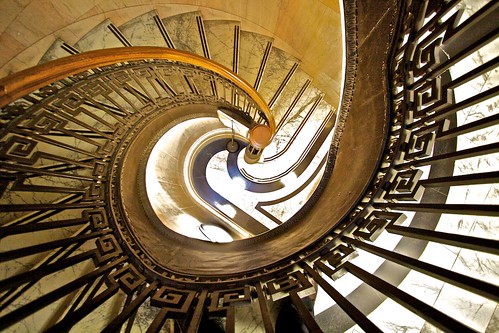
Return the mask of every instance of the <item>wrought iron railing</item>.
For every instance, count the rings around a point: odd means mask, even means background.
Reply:
[[[13,311],[10,307],[22,301],[24,293],[39,281],[72,265],[77,266],[95,259],[97,270],[81,279],[83,285],[99,279],[99,288],[104,280],[101,274],[108,274],[128,261],[122,254],[120,242],[133,236],[122,234],[122,238],[114,236],[112,230],[118,230],[121,218],[110,216],[120,211],[119,200],[111,203],[119,193],[114,192],[117,175],[111,171],[123,163],[118,161],[123,151],[140,126],[180,106],[212,105],[215,117],[217,107],[228,108],[250,122],[249,126],[261,124],[275,129],[273,119],[266,105],[255,91],[231,72],[208,60],[178,51],[147,47],[96,51],[67,58],[18,73],[1,81],[3,109],[0,114],[1,134],[0,171],[1,215],[2,261],[6,264],[5,271],[17,270],[19,265],[30,265],[34,258],[40,263],[21,275],[9,276],[2,282],[1,310],[5,315],[2,326],[6,327],[15,322],[11,318],[21,319],[39,310],[38,302]],[[52,301],[78,289],[79,282],[69,287],[64,287],[48,294],[43,298]],[[143,249],[127,242],[131,252],[144,253]],[[118,289],[116,284],[106,295],[110,298]],[[35,244],[26,244],[23,238],[28,236]],[[22,243],[15,243],[16,236],[23,239]],[[54,255],[45,256],[46,251],[55,251]],[[82,313],[88,304],[76,312]],[[72,309],[77,309],[79,300]],[[96,243],[89,246],[88,241]]]
[[[421,272],[421,278],[430,277],[440,281],[439,292],[446,283],[470,293],[463,297],[472,309],[471,295],[475,294],[485,298],[480,304],[492,304],[493,309],[498,300],[499,284],[489,275],[471,271],[460,272],[449,262],[443,263],[437,259],[444,255],[436,249],[437,245],[454,246],[458,254],[452,260],[458,260],[461,252],[469,251],[479,258],[483,254],[494,254],[486,260],[497,263],[498,245],[496,228],[492,227],[488,234],[477,236],[460,229],[458,219],[449,218],[449,214],[473,216],[477,222],[487,217],[498,216],[498,200],[494,195],[483,203],[467,203],[463,193],[471,194],[480,191],[494,191],[499,178],[497,155],[498,149],[497,138],[492,134],[497,123],[497,81],[496,77],[498,48],[494,44],[499,26],[495,18],[499,12],[499,3],[491,1],[465,19],[463,15],[479,4],[463,1],[406,1],[402,7],[402,18],[391,60],[391,102],[392,110],[388,142],[383,159],[373,182],[366,195],[339,228],[335,230],[336,239],[341,239],[329,253],[310,264],[301,265],[339,306],[365,331],[371,332],[390,329],[387,323],[397,323],[396,316],[385,315],[385,322],[377,322],[378,327],[373,327],[373,320],[364,314],[373,312],[382,301],[362,305],[351,303],[323,279],[319,273],[335,279],[346,273],[341,279],[358,279],[367,285],[379,292],[383,300],[389,298],[408,310],[428,324],[444,331],[461,332],[487,328],[492,313],[485,314],[486,319],[479,323],[469,318],[466,309],[460,312],[451,306],[433,306],[441,301],[436,294],[432,300],[421,301],[422,293],[412,289],[398,287],[412,271]],[[357,251],[374,261],[378,258],[385,260],[376,270],[364,263],[350,260]],[[463,148],[463,141],[479,136],[483,141],[470,148]],[[394,248],[387,246],[387,240],[397,239],[392,235],[402,236]],[[472,170],[459,170],[467,161],[477,167]],[[350,296],[352,300],[363,294],[360,286]],[[409,315],[398,322],[402,327],[413,318]],[[480,163],[490,163],[488,168],[480,168]],[[432,257],[422,256],[426,248]],[[329,311],[328,316],[334,316],[338,311]],[[472,188],[482,184],[482,189]]]
[[[219,94],[216,90],[218,88],[213,84],[210,93],[230,102],[252,117],[255,122],[267,125],[273,134],[275,131],[275,123],[270,109],[257,92],[246,82],[234,73],[222,66],[208,59],[192,54],[176,50],[155,47],[119,48],[98,50],[63,58],[22,71],[0,80],[0,106],[4,107],[15,100],[19,106],[19,99],[24,99],[23,103],[27,102],[25,97],[41,88],[45,94],[50,90],[47,86],[59,80],[67,80],[62,85],[67,85],[77,78],[82,78],[101,71],[102,67],[112,66],[143,61],[145,59],[176,62],[211,71],[232,84],[221,90]],[[191,93],[196,93],[197,87],[186,78],[180,85],[188,85]],[[152,88],[161,96],[153,84]],[[227,89],[233,89],[230,93]],[[67,78],[72,78],[68,82]]]
[[[399,312],[417,318],[420,324],[454,332],[485,331],[498,301],[499,289],[495,272],[481,275],[472,270],[458,271],[449,264],[440,265],[433,245],[452,245],[458,253],[467,250],[478,257],[484,254],[496,266],[498,252],[497,227],[476,236],[458,228],[458,221],[446,220],[447,214],[481,217],[498,217],[497,196],[484,203],[453,201],[458,187],[470,194],[474,185],[486,185],[485,190],[495,192],[498,181],[496,136],[486,135],[497,127],[497,84],[492,80],[497,70],[497,50],[494,45],[498,30],[498,3],[492,0],[465,20],[460,17],[467,10],[461,1],[405,1],[400,6],[388,71],[391,114],[387,142],[378,170],[365,194],[342,221],[329,221],[333,229],[310,246],[301,249],[294,255],[260,269],[240,270],[228,261],[228,274],[192,274],[173,270],[149,254],[128,223],[133,217],[120,213],[118,157],[139,123],[166,107],[190,103],[217,103],[223,91],[234,92],[230,82],[198,68],[160,60],[129,61],[88,71],[67,72],[72,76],[53,78],[60,81],[48,86],[19,84],[19,96],[6,84],[3,93],[17,99],[1,111],[2,124],[0,192],[2,196],[1,255],[5,274],[0,283],[0,328],[5,329],[28,317],[45,316],[50,318],[43,328],[57,333],[99,318],[100,308],[109,313],[99,326],[93,322],[93,328],[113,332],[139,325],[151,332],[160,332],[167,319],[176,319],[187,333],[197,331],[204,315],[225,318],[225,331],[235,331],[236,306],[258,302],[265,332],[274,332],[268,301],[287,297],[308,329],[313,332],[331,329],[310,313],[303,298],[315,292],[315,283],[336,303],[328,311],[338,325],[330,331],[348,329],[355,325],[368,332],[387,330],[385,321],[396,320],[393,310],[380,317],[370,315],[386,299],[393,300]],[[478,323],[438,302],[443,286],[454,285],[474,307],[473,299],[479,296],[485,305],[479,309],[482,322]],[[434,279],[440,286],[434,298],[422,298],[415,292],[399,285],[412,272]],[[363,283],[349,295],[334,280],[345,279],[359,280]],[[384,260],[378,268],[368,268],[357,259],[369,254]],[[462,147],[460,140],[471,133],[485,140],[474,147]],[[168,254],[181,259],[191,254],[182,252],[189,244],[184,244]],[[32,233],[33,243],[19,244],[17,235]],[[231,255],[232,245],[220,245],[223,253],[213,252],[213,256]],[[180,74],[178,85],[169,85],[163,77]],[[244,103],[239,104],[243,110],[256,107],[242,92]],[[394,235],[402,236],[390,249],[383,241]],[[421,257],[426,248],[435,256],[429,260]],[[364,290],[376,290],[376,297],[365,297]],[[475,65],[466,61],[474,56],[483,60]],[[348,20],[355,12],[350,4],[346,9]],[[205,266],[218,264],[207,255]],[[479,116],[471,122],[470,106]],[[464,161],[477,166],[470,173]],[[472,82],[481,87],[471,91]],[[486,170],[476,165],[489,163]],[[155,88],[143,90],[145,84]],[[36,196],[43,192],[51,196]]]

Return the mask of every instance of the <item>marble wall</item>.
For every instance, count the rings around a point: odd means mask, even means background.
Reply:
[[[339,6],[338,1],[282,0],[245,0],[235,1],[225,0],[209,1],[183,0],[179,1],[163,0],[156,1],[150,0],[91,0],[87,1],[71,0],[65,1],[49,0],[45,1],[25,0],[2,0],[0,18],[0,78],[36,64],[54,41],[58,38],[71,45],[75,44],[90,30],[108,18],[118,27],[140,15],[156,10],[161,18],[192,11],[200,10],[204,20],[222,19],[240,21],[241,29],[259,33],[274,38],[274,46],[283,49],[301,61],[301,68],[311,75],[316,86],[327,94],[327,98],[332,103],[337,103],[341,77],[341,36]]]

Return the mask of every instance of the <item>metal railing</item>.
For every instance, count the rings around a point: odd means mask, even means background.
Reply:
[[[202,68],[213,72],[238,88],[230,98],[238,100],[240,94],[244,100],[235,104],[241,106],[245,112],[254,114],[259,118],[263,118],[264,122],[270,129],[275,134],[275,123],[270,109],[257,92],[244,80],[223,66],[206,58],[182,51],[157,47],[128,47],[122,48],[106,49],[91,51],[69,57],[66,57],[28,69],[19,72],[0,80],[0,108],[7,105],[55,82],[84,72],[93,70],[98,72],[100,67],[114,66],[118,64],[129,63],[146,59],[176,62]]]
[[[449,308],[435,305],[439,298],[421,300],[414,291],[399,286],[411,271],[433,279],[442,285],[452,285],[471,297],[482,297],[487,306],[476,310],[490,319],[498,301],[499,286],[490,276],[461,271],[421,259],[424,250],[435,244],[450,245],[459,251],[470,250],[477,256],[487,253],[496,264],[499,245],[495,228],[488,236],[463,233],[456,225],[446,230],[435,230],[447,214],[498,217],[497,198],[483,203],[454,199],[456,187],[486,185],[493,191],[499,179],[496,154],[499,150],[496,137],[490,136],[475,147],[463,147],[459,140],[471,133],[480,137],[499,123],[494,102],[498,91],[496,82],[488,81],[497,69],[497,50],[490,48],[498,34],[498,2],[492,0],[465,20],[460,17],[466,10],[459,1],[405,1],[401,3],[387,75],[390,79],[389,101],[391,108],[389,136],[378,170],[365,194],[342,221],[333,221],[336,227],[309,247],[301,249],[296,255],[260,270],[218,275],[191,275],[169,270],[150,257],[124,222],[127,218],[113,213],[119,203],[111,161],[121,148],[118,142],[134,132],[134,123],[165,107],[187,103],[214,103],[227,92],[233,97],[225,79],[171,61],[121,59],[117,64],[88,71],[94,65],[51,78],[59,81],[49,86],[34,77],[29,84],[2,81],[4,107],[1,114],[2,138],[0,149],[0,183],[2,222],[0,233],[4,245],[0,258],[9,268],[9,275],[0,281],[0,328],[4,329],[43,309],[52,311],[62,299],[69,307],[50,319],[47,329],[54,332],[67,330],[90,318],[110,300],[122,300],[119,307],[114,307],[102,328],[106,333],[143,324],[149,332],[160,332],[167,319],[176,319],[187,332],[197,332],[203,315],[224,317],[226,332],[235,331],[236,307],[256,301],[260,305],[262,324],[267,332],[275,331],[268,301],[287,297],[311,332],[327,331],[319,316],[313,317],[302,298],[314,292],[315,283],[336,303],[327,311],[341,330],[357,325],[368,333],[385,330],[384,321],[369,315],[386,299],[392,299],[402,313],[408,312],[422,324],[453,332],[484,331],[489,320],[479,325]],[[72,270],[64,282],[38,296],[34,290],[57,272]],[[325,276],[335,279],[353,279],[363,281],[350,295]],[[369,254],[384,260],[378,268],[370,271],[354,258]],[[35,244],[16,244],[16,235],[27,234],[39,235]],[[392,249],[376,241],[391,235],[401,236]],[[467,170],[465,163],[489,163],[490,169]],[[459,90],[473,82],[481,81],[479,90]],[[465,61],[475,55],[484,61],[475,65]],[[470,122],[470,107],[482,114]],[[385,320],[394,320],[394,311],[384,312]],[[206,77],[205,81],[191,81],[192,75]],[[365,291],[377,291],[377,297],[366,297]],[[37,192],[51,193],[51,197],[36,197]],[[250,106],[265,115],[253,102],[243,102]],[[142,90],[144,83],[156,88]],[[67,58],[60,65],[71,67]],[[59,151],[69,152],[61,160]],[[107,50],[111,59],[116,50]],[[50,65],[43,72],[50,75]],[[173,81],[163,80],[168,75]]]

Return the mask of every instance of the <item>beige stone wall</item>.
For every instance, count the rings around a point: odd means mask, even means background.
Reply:
[[[314,85],[326,93],[326,99],[335,106],[337,102],[340,88],[342,55],[339,5],[338,0],[155,0],[0,0],[0,78],[35,65],[57,37],[70,44],[74,44],[89,30],[107,18],[118,26],[137,16],[155,9],[161,18],[185,12],[200,10],[204,19],[229,19],[241,21],[241,29],[256,32],[275,38],[274,45],[290,53],[302,61],[301,67],[314,79]]]

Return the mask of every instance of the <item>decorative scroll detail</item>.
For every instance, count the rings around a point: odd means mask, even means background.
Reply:
[[[189,290],[181,290],[166,286],[161,286],[158,290],[151,298],[151,305],[165,309],[171,312],[182,314],[186,315],[191,308],[196,292]]]
[[[17,162],[21,162],[32,165],[38,160],[39,156],[37,153],[33,154],[37,145],[36,141],[29,138],[22,137],[18,135],[14,135],[9,138],[6,142],[2,144],[0,151],[0,158],[5,159],[9,159],[13,160]]]
[[[98,250],[96,259],[100,264],[111,259],[117,257],[122,254],[122,250],[116,239],[113,235],[105,235],[97,240],[96,245]]]
[[[120,269],[119,269],[109,276],[109,280],[113,283],[118,283],[125,292],[129,294],[133,293],[138,290],[138,288],[144,285],[147,279],[139,272],[135,266],[131,265],[127,265]]]
[[[104,210],[102,209],[96,209],[92,210],[85,210],[83,213],[83,218],[88,221],[89,221],[91,226],[93,230],[104,229],[108,228],[109,226],[107,216]]]
[[[400,213],[385,212],[381,211],[375,210],[371,207],[370,209],[366,209],[362,212],[367,215],[363,217],[359,217],[355,222],[357,227],[353,234],[356,238],[365,240],[370,241],[375,241],[378,237],[385,229],[389,224],[399,223],[403,222],[406,218],[404,214]]]
[[[334,280],[338,279],[346,273],[343,267],[344,264],[350,260],[358,256],[358,254],[352,246],[348,246],[343,244],[340,244],[335,247],[329,251],[321,255],[321,259],[316,261],[313,265],[330,276]]]
[[[418,183],[423,173],[420,169],[415,169],[413,170],[403,171],[394,174],[390,181],[385,183],[386,191],[385,195],[381,194],[380,195],[383,199],[389,201],[419,201],[423,194],[424,188]]]
[[[224,316],[229,309],[230,308],[238,304],[251,302],[250,290],[248,286],[239,288],[216,291],[211,294],[211,301],[209,306],[207,310],[215,315]]]
[[[488,33],[479,31],[475,42],[465,38],[471,28],[461,21],[462,9],[446,15],[459,1],[406,1],[401,4],[401,16],[388,70],[391,80],[388,100],[390,104],[389,136],[378,169],[364,195],[346,217],[312,246],[259,271],[247,272],[232,276],[190,276],[169,270],[156,263],[136,238],[118,201],[116,166],[131,139],[139,130],[138,122],[152,120],[155,114],[178,106],[200,103],[229,106],[246,118],[265,123],[265,114],[248,94],[224,77],[181,62],[150,59],[118,63],[72,73],[62,80],[36,90],[4,107],[0,112],[0,192],[3,201],[0,208],[7,218],[0,225],[0,230],[14,235],[24,232],[54,231],[60,239],[1,253],[4,261],[33,256],[43,259],[31,270],[0,281],[1,288],[8,293],[0,299],[0,308],[8,313],[0,318],[0,330],[9,326],[13,318],[22,318],[38,310],[25,306],[15,311],[9,307],[40,280],[74,263],[92,260],[97,269],[59,291],[42,300],[56,301],[81,288],[85,288],[64,319],[77,322],[81,313],[90,311],[118,290],[126,295],[129,302],[115,323],[119,326],[137,313],[137,308],[151,295],[149,304],[162,309],[155,326],[158,330],[166,317],[189,319],[195,304],[201,314],[205,303],[196,301],[200,285],[209,286],[208,314],[216,316],[233,316],[235,305],[250,303],[254,296],[250,285],[256,281],[264,285],[263,296],[277,300],[291,295],[303,297],[315,292],[309,269],[306,276],[296,263],[312,263],[313,269],[336,279],[348,272],[362,278],[381,291],[391,295],[395,292],[405,307],[414,298],[349,262],[357,255],[356,248],[370,251],[402,265],[409,260],[411,266],[462,287],[492,299],[495,293],[486,291],[487,284],[419,262],[416,259],[370,245],[386,230],[419,240],[433,241],[496,254],[497,241],[444,233],[401,224],[406,218],[405,211],[429,212],[435,220],[444,212],[457,212],[444,205],[423,202],[429,187],[447,187],[481,183],[480,175],[434,176],[421,167],[459,158],[498,151],[497,144],[469,149],[464,153],[455,150],[451,143],[441,149],[438,142],[450,132],[465,133],[495,125],[497,121],[495,117],[460,126],[455,125],[455,112],[497,95],[497,88],[492,88],[459,104],[455,100],[454,89],[465,82],[498,68],[492,59],[480,69],[472,69],[457,79],[450,76],[449,67],[487,43]],[[350,107],[356,80],[356,8],[351,4],[346,6],[348,32],[346,86],[342,109]],[[425,319],[442,318],[436,310],[424,304],[419,306]],[[496,10],[492,0],[480,14],[469,19],[476,22]],[[486,215],[492,211],[490,205],[473,205],[473,213]],[[364,318],[351,303],[346,311],[362,322]],[[331,155],[335,155],[340,132],[335,133]],[[497,182],[497,174],[493,172],[485,175],[488,182]],[[344,111],[337,120],[341,129],[346,121]],[[330,287],[329,291],[345,304],[350,304]],[[109,289],[95,297],[104,281]]]
[[[297,294],[301,298],[309,295],[315,293],[312,283],[308,279],[301,271],[296,271],[291,273],[284,277],[272,280],[266,283],[267,288],[268,292],[274,301],[288,296],[291,294]]]

